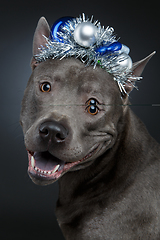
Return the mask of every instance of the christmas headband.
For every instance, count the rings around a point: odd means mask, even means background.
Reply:
[[[99,21],[93,21],[93,16],[89,19],[90,18],[85,18],[85,14],[81,14],[83,15],[77,18],[71,17],[64,17],[57,20],[52,26],[49,38],[43,35],[46,40],[46,45],[39,48],[40,52],[34,56],[37,62],[41,62],[50,59],[61,59],[69,57],[74,57],[79,59],[88,66],[92,65],[94,69],[98,65],[109,73],[113,75],[115,81],[117,81],[119,88],[122,93],[126,93],[124,86],[126,82],[129,82],[135,87],[132,83],[142,78],[133,75],[132,70],[132,61],[129,55],[130,50],[128,47],[116,40],[116,36],[113,35],[114,29],[108,26],[107,28],[101,25]]]

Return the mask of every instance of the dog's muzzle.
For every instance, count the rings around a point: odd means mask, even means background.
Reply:
[[[40,140],[41,144],[45,147],[45,151],[39,152],[36,151],[34,152],[27,149],[28,154],[29,164],[28,171],[29,175],[34,182],[41,185],[45,185],[51,183],[55,181],[65,174],[67,172],[77,165],[89,160],[98,150],[100,148],[99,143],[91,147],[89,151],[82,159],[71,162],[66,162],[62,160],[51,154],[50,149],[53,148],[60,148],[64,146],[68,140],[69,134],[69,130],[60,123],[61,122],[51,121],[46,121],[40,124],[38,128],[38,137]]]

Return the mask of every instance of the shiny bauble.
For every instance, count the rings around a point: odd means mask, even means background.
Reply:
[[[126,45],[122,44],[122,47],[120,51],[122,54],[122,52],[128,54],[129,54],[130,50]]]
[[[124,53],[123,53],[119,55],[118,56],[114,61],[113,66],[111,66],[111,69],[112,73],[120,72],[124,70],[125,71],[127,71],[132,68],[132,60],[128,54]]]
[[[65,17],[59,18],[53,25],[51,29],[50,35],[50,39],[53,40],[55,40],[59,42],[63,42],[63,38],[61,36],[60,37],[58,33],[62,32],[63,34],[63,30],[62,28],[66,25],[67,21],[74,19],[72,18],[74,17],[67,16]]]
[[[80,23],[75,29],[74,34],[74,39],[76,42],[77,43],[81,46],[85,47],[89,47],[91,46],[96,42],[97,38],[97,27],[95,27],[95,25],[89,22],[84,22]]]
[[[121,50],[122,46],[123,45],[119,42],[113,42],[115,43],[111,43],[110,45],[105,45],[101,46],[96,49],[95,48],[95,52],[99,53],[101,56],[107,54]]]

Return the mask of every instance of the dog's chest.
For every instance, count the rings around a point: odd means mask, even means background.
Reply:
[[[77,205],[73,202],[64,207],[57,208],[57,214],[59,225],[62,230],[66,240],[84,240],[95,239],[100,240],[109,239],[107,240],[114,239],[121,239],[120,236],[123,236],[126,231],[124,228],[124,223],[126,226],[126,213],[130,207],[123,203],[109,204],[109,206],[104,206],[102,207],[100,203],[90,203],[87,207],[86,204],[81,202],[81,204]]]
[[[107,201],[107,197],[104,201],[94,202],[94,201],[87,204],[87,197],[85,201],[80,201],[74,201],[69,204],[60,207],[57,212],[58,221],[66,240],[89,240],[93,239],[98,240],[110,240],[112,239],[117,240],[121,239],[126,240],[130,240],[137,239],[137,235],[141,239],[152,239],[159,234],[160,214],[158,208],[155,208],[155,199],[159,200],[159,196],[155,196],[151,197],[150,194],[148,196],[148,191],[142,192],[141,188],[135,189],[136,184],[132,184],[124,193],[119,195],[119,197],[115,197],[116,201]],[[148,180],[146,179],[144,182]],[[146,238],[149,236],[150,238]]]
[[[64,218],[58,220],[66,240],[86,240],[97,239],[95,240],[125,239],[129,240],[131,236],[126,235],[129,231],[131,235],[131,228],[130,219],[132,217],[126,217],[127,206],[122,211],[122,207],[120,203],[119,209],[113,205],[113,207],[111,208],[105,208],[100,210],[98,206],[92,207],[89,212],[81,214],[82,215],[75,215],[75,216],[72,221],[67,223],[63,223]],[[83,209],[83,207],[79,206],[79,208]],[[134,236],[133,232],[132,234],[132,238]],[[125,224],[127,223],[127,220],[129,224]],[[126,238],[123,237],[125,236]]]

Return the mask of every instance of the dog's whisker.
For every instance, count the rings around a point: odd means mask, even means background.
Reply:
[[[23,141],[23,134],[20,134],[16,136],[15,135],[14,140],[18,140],[16,139],[21,138],[22,143]]]
[[[18,121],[8,124],[8,127],[12,126],[17,125],[18,128],[19,126],[19,121]]]

